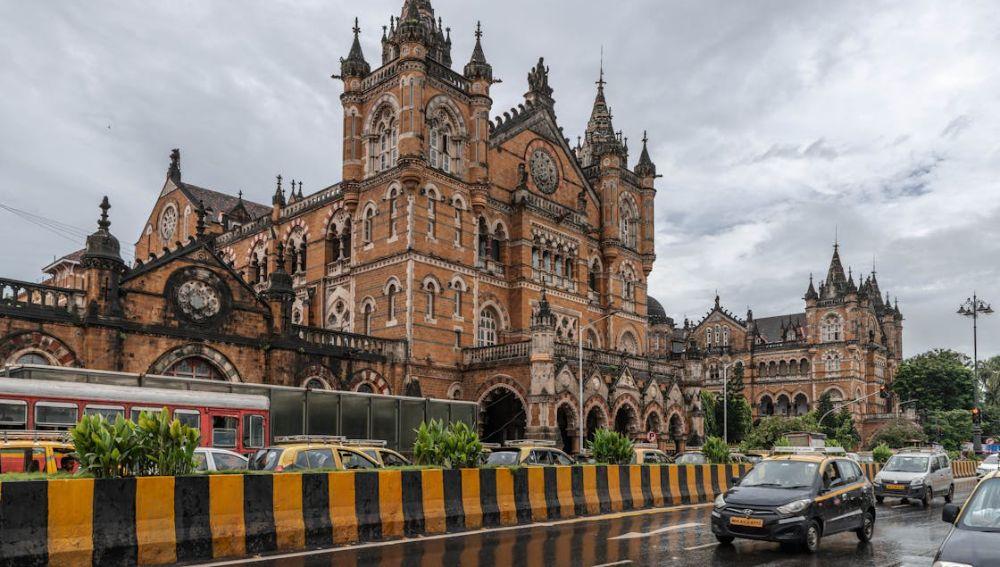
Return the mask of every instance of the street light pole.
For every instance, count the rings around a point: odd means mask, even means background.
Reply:
[[[583,360],[583,336],[585,331],[600,322],[618,313],[618,310],[614,310],[594,321],[580,328],[578,334],[578,402],[579,406],[578,419],[578,452],[582,452],[584,448],[584,401]]]
[[[728,385],[728,366],[724,365],[722,370],[723,388],[723,415],[724,419],[723,430],[723,437],[726,444],[728,445],[728,417],[727,413],[728,407],[728,393],[727,389]]]
[[[980,313],[986,315],[994,313],[990,305],[977,297],[975,291],[972,298],[967,299],[959,308],[957,313],[963,316],[971,317],[973,321],[974,377],[973,385],[974,405],[974,410],[979,410],[979,392],[980,386],[978,368],[977,335],[977,327],[978,317]],[[973,421],[973,453],[978,455],[981,451],[981,441],[982,431],[981,424]]]

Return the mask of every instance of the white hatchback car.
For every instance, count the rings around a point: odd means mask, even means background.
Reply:
[[[216,472],[219,471],[231,471],[246,470],[248,467],[248,459],[245,457],[235,452],[223,449],[200,447],[195,449],[194,458],[196,465],[195,470],[203,472],[208,471]]]
[[[911,498],[920,501],[925,508],[930,506],[932,499],[936,496],[943,496],[946,503],[951,503],[954,495],[954,480],[950,460],[945,452],[932,450],[905,450],[897,453],[890,458],[876,476],[873,483],[877,503],[882,503],[885,497],[899,497],[905,501]]]

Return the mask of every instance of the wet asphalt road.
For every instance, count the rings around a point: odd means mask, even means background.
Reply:
[[[710,506],[609,517],[512,529],[345,548],[243,563],[258,566],[276,567],[389,566],[439,567],[462,566],[608,566],[612,565],[631,566],[662,565],[673,566],[879,566],[930,566],[937,548],[948,532],[950,526],[940,521],[943,500],[937,498],[932,507],[926,511],[917,504],[902,505],[899,500],[891,499],[879,506],[874,541],[869,544],[860,544],[852,532],[824,538],[819,553],[813,556],[796,551],[782,550],[777,544],[739,540],[732,546],[719,546],[710,531]],[[957,485],[956,502],[964,502],[974,484],[966,480]]]

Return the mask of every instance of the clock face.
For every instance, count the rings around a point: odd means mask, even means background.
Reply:
[[[200,280],[192,279],[181,284],[177,289],[176,294],[177,304],[186,316],[197,323],[209,319],[219,313],[221,306],[221,300],[219,292],[210,283]]]
[[[176,208],[171,205],[166,208],[162,213],[160,218],[159,229],[160,234],[163,239],[168,240],[172,238],[176,229],[177,221],[178,217]]]
[[[532,153],[529,164],[531,176],[534,183],[540,190],[546,193],[553,193],[558,185],[558,173],[555,162],[551,155],[543,149],[537,149]]]

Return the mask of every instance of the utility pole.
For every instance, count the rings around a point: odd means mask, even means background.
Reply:
[[[977,297],[975,291],[972,298],[968,298],[959,308],[957,313],[963,316],[972,318],[973,322],[974,375],[973,386],[974,403],[973,408],[975,414],[981,411],[979,404],[979,392],[980,388],[978,366],[977,337],[977,327],[978,317],[980,313],[985,315],[992,314],[993,311],[990,305]],[[982,429],[981,424],[974,420],[973,427],[973,453],[978,455],[981,451],[981,445]]]

